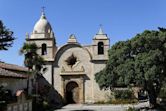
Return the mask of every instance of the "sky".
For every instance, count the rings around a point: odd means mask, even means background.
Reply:
[[[166,27],[166,0],[0,0],[0,20],[2,20],[5,26],[14,32],[14,35],[16,38],[12,47],[7,51],[0,51],[0,61],[8,63],[15,64],[23,66],[24,56],[19,55],[19,51],[25,41],[25,35],[28,31],[29,35],[33,31],[33,27],[40,17],[43,5],[45,8],[45,12],[47,19],[50,23],[52,27],[56,37],[56,42],[59,47],[66,43],[68,39],[71,34],[75,34],[76,37],[79,43],[87,45],[92,43],[92,39],[99,29],[99,25],[101,24],[104,31],[110,39],[110,47],[117,42],[127,40],[133,37],[137,34],[142,32],[145,30],[157,30],[157,27]]]

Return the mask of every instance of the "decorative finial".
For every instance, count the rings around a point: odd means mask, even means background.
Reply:
[[[99,30],[97,34],[102,35],[104,34],[102,27],[102,24],[100,24],[100,26]]]
[[[29,35],[27,31],[26,34],[26,39],[29,39]]]
[[[75,39],[76,38],[74,34],[71,34],[69,38],[71,39]]]
[[[74,34],[71,34],[68,40],[68,43],[77,43],[77,42],[76,38]]]

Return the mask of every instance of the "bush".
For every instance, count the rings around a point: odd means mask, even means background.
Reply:
[[[99,101],[94,104],[131,104],[138,103],[138,100],[136,99],[110,99],[110,100],[106,102],[104,101]]]
[[[114,97],[113,99],[112,96],[111,96],[109,101],[105,102],[106,101],[99,101],[94,104],[131,104],[138,103],[138,100],[136,99],[132,90],[126,89],[128,90],[115,90],[111,93],[115,96]]]
[[[0,86],[0,111],[6,110],[5,109],[8,103],[12,102],[13,100],[14,102],[14,97],[12,97],[12,95],[11,91],[6,89],[2,86]]]
[[[5,111],[6,109],[7,103],[6,105],[5,101],[0,101],[0,111]]]
[[[110,99],[109,104],[133,104],[138,102],[138,100],[134,99],[117,99],[113,100],[111,100]]]
[[[135,98],[133,92],[130,90],[116,90],[115,89],[114,94],[115,99],[134,99]]]
[[[136,108],[129,107],[126,111],[139,111],[135,109]]]
[[[160,91],[159,96],[161,98],[166,98],[166,87],[162,87]]]

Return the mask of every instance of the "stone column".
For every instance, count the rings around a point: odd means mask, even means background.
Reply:
[[[79,83],[80,91],[80,95],[79,93],[80,97],[80,103],[84,103],[84,79],[83,76],[80,80],[80,85]]]
[[[65,99],[65,80],[62,76],[61,79],[61,84],[62,82],[61,87],[61,94],[64,99]]]

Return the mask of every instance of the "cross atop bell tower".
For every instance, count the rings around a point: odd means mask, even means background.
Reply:
[[[94,35],[93,42],[93,58],[94,60],[98,60],[103,61],[108,60],[108,52],[110,44],[109,39],[107,36],[107,34],[105,34],[103,30],[102,25],[100,25],[99,30],[95,36]]]

